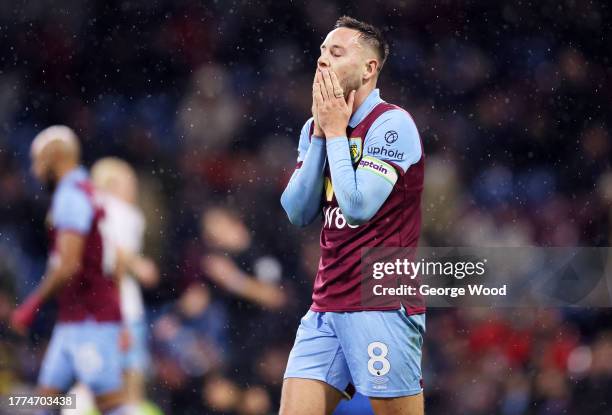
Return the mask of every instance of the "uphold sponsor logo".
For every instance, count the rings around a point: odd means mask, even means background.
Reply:
[[[386,132],[384,137],[386,142],[389,144],[391,144],[398,140],[398,135],[396,131],[391,130]]]
[[[370,146],[368,149],[368,153],[372,156],[385,156],[394,159],[399,160],[403,160],[406,154],[395,149],[387,148],[383,146],[379,147]]]

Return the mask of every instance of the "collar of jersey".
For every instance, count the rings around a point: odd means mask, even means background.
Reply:
[[[353,114],[350,119],[348,124],[350,128],[354,128],[371,112],[374,107],[383,101],[380,97],[380,92],[377,87],[376,89],[372,90],[361,105],[357,109]]]
[[[84,167],[79,166],[67,173],[59,182],[58,187],[63,186],[79,181],[83,180],[87,178],[87,172]]]

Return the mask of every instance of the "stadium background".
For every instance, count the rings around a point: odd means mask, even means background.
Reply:
[[[35,133],[54,122],[73,126],[81,138],[86,166],[102,156],[115,155],[132,162],[141,179],[141,202],[148,219],[146,250],[161,267],[161,285],[146,291],[152,358],[148,396],[167,413],[272,413],[277,406],[283,369],[299,318],[306,311],[318,253],[318,226],[300,230],[290,226],[279,205],[279,195],[295,164],[298,131],[309,114],[311,81],[320,42],[338,16],[346,13],[384,27],[392,50],[380,82],[383,98],[407,108],[416,120],[428,156],[423,208],[423,244],[445,246],[609,246],[612,193],[610,106],[612,96],[610,50],[610,9],[604,1],[478,2],[358,1],[354,2],[148,1],[40,1],[0,3],[0,361],[0,394],[32,386],[52,323],[52,308],[36,324],[35,334],[24,340],[8,331],[6,321],[16,299],[22,299],[42,274],[46,254],[44,220],[49,198],[29,175],[28,147]],[[612,414],[612,313],[608,310],[548,309],[535,310],[449,309],[429,312],[424,367],[428,414]],[[236,265],[257,276],[274,294],[260,300],[267,308],[232,295],[217,284],[200,259],[211,250],[211,239],[232,232],[242,237],[239,249],[228,248]],[[202,221],[205,211],[234,213]]]

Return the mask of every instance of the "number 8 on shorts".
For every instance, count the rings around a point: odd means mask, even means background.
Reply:
[[[368,361],[368,369],[369,373],[375,376],[384,376],[389,372],[391,367],[390,362],[386,358],[388,354],[388,348],[386,344],[376,341],[378,342],[373,342],[368,345],[368,355],[370,358]]]

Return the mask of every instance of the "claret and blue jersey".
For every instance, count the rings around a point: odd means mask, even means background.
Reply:
[[[346,136],[323,139],[312,135],[312,118],[307,121],[301,131],[297,168],[282,197],[281,201],[292,223],[302,226],[311,222],[323,212],[323,225],[321,235],[321,260],[314,287],[312,309],[316,311],[351,311],[371,309],[398,309],[400,303],[371,308],[361,304],[360,281],[361,248],[389,246],[415,247],[419,238],[421,217],[420,206],[424,169],[422,144],[416,127],[410,115],[400,107],[387,103],[380,98],[379,90],[375,88],[353,114],[349,122]],[[409,314],[423,313],[425,306],[412,300],[406,307]]]
[[[53,195],[50,214],[52,225],[56,230],[73,231],[86,236],[91,230],[94,217],[94,208],[90,199],[79,185],[85,183],[89,180],[88,173],[83,167],[79,167],[68,173],[59,183]]]
[[[80,271],[57,293],[58,311],[58,320],[44,358],[39,376],[39,385],[65,392],[77,380],[89,386],[96,395],[117,391],[122,387],[121,353],[119,349],[120,322],[121,318],[117,285],[114,277],[103,269],[104,242],[98,226],[105,212],[95,203],[94,191],[86,170],[80,166],[62,178],[53,196],[50,214],[50,267],[57,258],[55,247],[57,236],[62,232],[75,232],[85,238]]]
[[[50,256],[51,266],[55,256],[55,240],[60,232],[75,232],[85,237],[82,259],[81,271],[70,280],[60,291],[57,298],[59,309],[58,321],[83,321],[89,318],[99,321],[120,321],[121,317],[119,305],[118,288],[111,271],[105,270],[103,265],[104,247],[103,237],[100,232],[99,223],[104,217],[104,210],[96,204],[94,194],[93,186],[89,180],[87,171],[81,167],[70,172],[62,178],[53,196],[50,214],[51,223],[50,232],[51,245]]]
[[[402,174],[407,171],[409,167],[419,161],[423,153],[419,134],[416,126],[409,113],[399,107],[395,107],[380,114],[372,123],[367,133],[367,137],[361,137],[351,139],[351,152],[357,160],[362,156],[369,157],[388,162],[400,170]],[[348,129],[355,129],[372,111],[379,104],[384,103],[380,96],[380,89],[374,89],[352,115],[348,124]],[[303,161],[307,153],[310,141],[310,132],[313,121],[311,117],[304,125],[301,131],[298,149],[298,162]],[[367,145],[363,149],[363,142],[367,139]]]
[[[301,321],[285,372],[285,378],[303,378],[323,381],[342,392],[354,389],[368,397],[394,397],[414,395],[422,392],[421,369],[421,350],[425,328],[425,307],[420,297],[405,304],[398,299],[374,305],[364,303],[361,294],[361,251],[367,247],[416,247],[419,238],[421,218],[420,204],[424,173],[423,150],[419,135],[411,116],[401,108],[383,101],[376,88],[351,116],[346,136],[322,138],[313,135],[313,119],[307,120],[301,131],[296,169],[280,200],[292,223],[301,226],[307,225],[319,215],[323,215],[320,243],[321,257],[313,291],[311,308]]]

